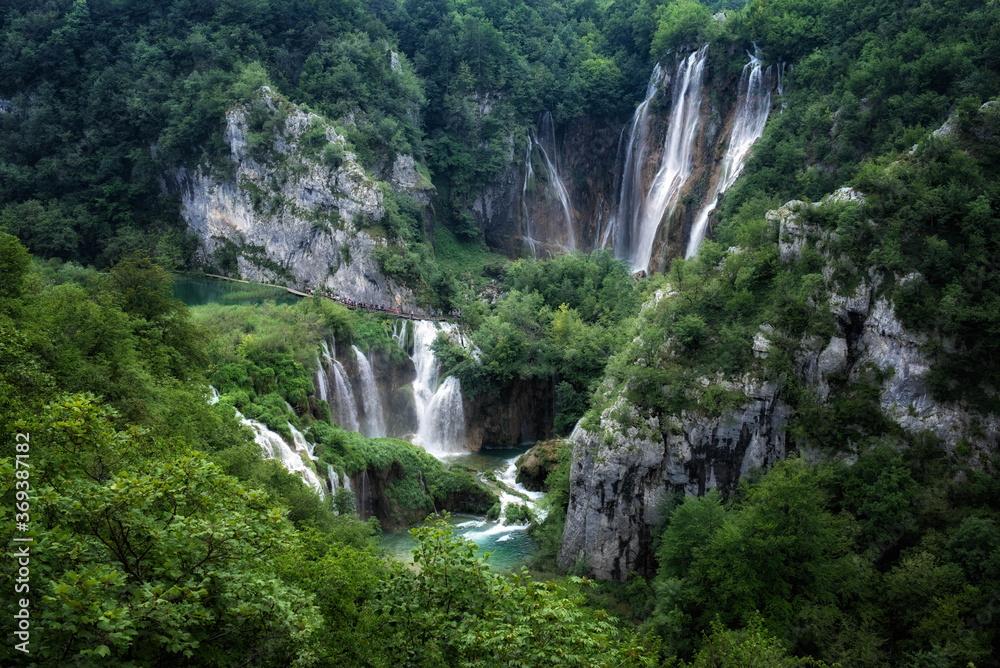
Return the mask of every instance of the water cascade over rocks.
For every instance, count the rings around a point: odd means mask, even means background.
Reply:
[[[300,475],[309,487],[313,489],[321,498],[325,498],[324,491],[324,486],[315,472],[305,464],[300,454],[296,453],[279,434],[271,430],[265,425],[259,422],[245,418],[238,410],[237,416],[243,424],[249,426],[255,432],[254,440],[261,448],[264,458],[277,459],[290,472]]]
[[[619,142],[617,164],[620,184],[616,191],[618,200],[613,203],[613,212],[604,231],[598,231],[599,247],[611,247],[615,256],[620,259],[630,259],[636,255],[634,246],[637,241],[633,233],[638,227],[641,209],[645,194],[642,187],[641,178],[649,129],[649,115],[650,103],[664,80],[664,71],[659,62],[654,68],[648,84],[645,98],[633,114],[626,142],[624,127]]]
[[[304,434],[289,422],[288,425],[291,432],[296,450],[299,450],[307,452],[310,458],[315,462],[318,458],[314,455],[315,444],[308,442],[305,438]]]
[[[529,131],[527,155],[525,162],[525,176],[522,191],[522,203],[524,218],[524,242],[531,248],[533,256],[537,258],[537,245],[543,243],[554,249],[568,252],[576,249],[576,235],[571,210],[569,194],[559,173],[559,156],[556,142],[554,121],[551,112],[545,111],[539,119],[537,132]],[[563,229],[549,232],[544,239],[538,239],[538,233],[527,204],[527,191],[530,183],[538,179],[532,165],[532,158],[536,149],[542,160],[542,169],[538,176],[543,176],[547,183],[546,195],[558,200],[562,215]]]
[[[771,67],[763,72],[761,61],[749,53],[750,61],[743,67],[739,87],[739,100],[727,150],[720,166],[712,199],[700,210],[692,227],[685,257],[690,258],[695,255],[706,234],[709,217],[717,205],[720,195],[733,185],[742,170],[746,158],[752,146],[762,134],[769,114],[771,103]]]
[[[414,332],[414,347],[413,360],[416,372],[413,387],[418,423],[418,430],[413,442],[429,452],[443,454],[466,451],[465,420],[460,382],[457,378],[450,376],[438,387],[438,373],[440,365],[430,347],[440,331],[450,334],[458,329],[454,324],[440,323],[440,329],[432,321],[416,321]]]
[[[293,450],[281,436],[258,421],[248,419],[237,409],[235,413],[242,424],[248,426],[253,430],[255,442],[261,447],[262,453],[265,458],[278,459],[288,471],[299,474],[303,479],[320,497],[324,499],[324,486],[315,472],[305,464],[301,456]],[[301,447],[314,460],[312,446],[307,444],[303,435],[289,423],[297,447]],[[210,386],[209,404],[216,404],[219,399],[219,394],[216,388]]]
[[[334,359],[332,367],[334,380],[334,387],[337,399],[337,421],[342,428],[348,431],[360,431],[360,425],[357,406],[351,386],[348,381],[345,369],[340,361]]]
[[[683,187],[691,173],[693,165],[693,153],[701,106],[703,77],[707,53],[707,44],[679,63],[673,86],[673,100],[668,129],[659,168],[653,180],[639,215],[633,218],[638,222],[630,234],[635,241],[625,259],[630,262],[634,271],[647,270],[650,262],[654,240],[662,221],[669,218],[677,203]]]
[[[327,378],[327,371],[328,365],[320,361],[319,356],[317,356],[317,365],[318,369],[316,374],[317,382],[317,387],[320,399],[329,403],[329,394]]]
[[[364,435],[369,438],[380,438],[386,436],[386,427],[381,399],[371,365],[368,359],[356,346],[352,346],[356,356],[361,383],[363,404],[365,413],[365,427],[363,431]]]

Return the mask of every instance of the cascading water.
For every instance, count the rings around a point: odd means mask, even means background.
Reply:
[[[357,407],[354,396],[353,389],[348,381],[346,372],[343,366],[338,360],[333,360],[334,387],[337,399],[337,421],[342,428],[348,431],[360,431],[360,427]]]
[[[398,345],[404,352],[407,351],[407,320],[399,319],[393,323],[392,336]]]
[[[528,188],[534,176],[531,158],[531,154],[533,143],[531,135],[529,130],[525,161],[525,174],[522,189],[522,195],[521,199],[524,222],[524,228],[522,232],[522,240],[530,248],[533,258],[537,259],[537,249],[536,230],[527,205],[527,198]]]
[[[466,446],[465,423],[460,381],[451,375],[438,386],[439,363],[431,349],[431,345],[440,331],[450,334],[457,328],[454,324],[440,322],[440,329],[431,321],[417,321],[414,330],[414,351],[413,360],[416,372],[413,387],[418,426],[414,442],[430,452],[441,453],[452,453],[465,451]]]
[[[647,270],[649,266],[656,234],[663,220],[668,219],[675,208],[684,185],[691,173],[693,164],[693,151],[699,119],[703,76],[707,52],[707,44],[679,64],[673,87],[673,101],[667,134],[659,168],[652,182],[633,233],[635,241],[630,259],[634,271]]]
[[[633,233],[638,226],[644,194],[641,182],[641,177],[649,126],[649,110],[651,101],[658,91],[664,77],[664,71],[659,62],[654,68],[647,86],[646,96],[633,115],[626,144],[624,128],[620,137],[617,160],[619,165],[620,185],[616,190],[617,200],[613,207],[614,213],[600,238],[600,247],[606,247],[610,244],[616,257],[631,261],[635,256]]]
[[[760,60],[750,54],[750,61],[743,67],[739,87],[739,100],[728,147],[720,166],[713,195],[710,201],[701,209],[692,226],[685,257],[690,258],[696,254],[706,234],[709,217],[716,206],[719,198],[738,178],[751,147],[762,134],[768,117],[771,105],[770,78],[770,68],[764,73]]]
[[[558,148],[556,142],[554,121],[550,111],[545,111],[539,119],[537,132],[529,131],[525,178],[522,190],[522,203],[525,220],[524,241],[531,248],[533,256],[537,257],[536,245],[542,241],[550,246],[558,247],[567,252],[576,249],[575,231],[572,218],[569,194],[559,173],[559,163]],[[537,230],[527,205],[527,190],[529,182],[534,176],[532,161],[534,147],[538,149],[543,161],[549,193],[559,201],[563,219],[563,228],[556,238],[541,240],[537,239]]]
[[[338,487],[339,476],[336,471],[331,464],[328,464],[327,469],[328,480],[329,484],[328,488],[331,496],[334,496]]]
[[[295,452],[291,448],[280,435],[272,431],[265,425],[259,422],[245,418],[238,410],[237,417],[254,431],[254,440],[260,447],[265,458],[276,459],[290,472],[299,474],[303,479],[320,497],[324,499],[324,486],[315,472],[305,464],[300,455]]]
[[[305,438],[304,434],[289,422],[288,425],[293,437],[293,442],[296,449],[307,452],[310,458],[316,462],[317,458],[314,453],[315,448],[315,444],[308,442]]]
[[[365,412],[365,423],[364,436],[371,438],[380,438],[386,436],[386,427],[382,405],[372,368],[367,358],[356,346],[352,346],[356,356],[361,381],[363,405]]]
[[[329,403],[329,393],[327,379],[327,371],[325,365],[320,360],[318,355],[317,358],[317,365],[318,369],[316,375],[317,386],[320,399]]]

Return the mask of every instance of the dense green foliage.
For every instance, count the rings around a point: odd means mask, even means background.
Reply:
[[[884,370],[831,375],[822,400],[801,378],[796,350],[826,343],[838,329],[828,299],[874,283],[910,330],[926,333],[933,397],[998,411],[1000,294],[995,257],[1000,249],[1000,104],[980,105],[1000,93],[1000,5],[996,1],[774,0],[679,0],[452,2],[430,0],[13,1],[0,10],[0,516],[9,545],[18,474],[14,433],[30,433],[33,653],[47,665],[508,665],[875,666],[997,666],[1000,533],[995,451],[978,450],[969,469],[971,446],[903,432],[878,406]],[[385,217],[356,223],[378,239],[378,268],[438,311],[460,308],[472,345],[468,351],[439,338],[433,349],[468,396],[494,400],[534,384],[554,396],[554,432],[595,426],[622,394],[640,413],[611,416],[626,429],[654,416],[663,432],[678,429],[684,416],[720,416],[747,400],[735,379],[774,383],[789,410],[789,440],[834,463],[793,459],[747,481],[733,497],[670,498],[656,546],[657,575],[593,590],[581,581],[543,582],[495,573],[441,522],[417,530],[416,569],[403,568],[377,548],[377,524],[357,521],[355,496],[342,489],[326,503],[260,449],[233,409],[288,438],[295,426],[316,443],[316,470],[351,475],[390,470],[388,522],[407,525],[442,507],[499,515],[500,506],[467,469],[443,464],[404,441],[367,439],[338,427],[314,384],[321,340],[357,346],[390,367],[404,361],[388,320],[311,298],[293,306],[187,308],[171,297],[167,271],[193,266],[196,245],[159,180],[170,167],[198,165],[226,175],[225,112],[245,104],[250,155],[265,162],[292,103],[321,114],[348,143],[328,144],[319,124],[306,129],[301,145],[313,161],[336,168],[350,150],[375,179],[386,179],[396,155],[411,154],[437,197],[426,206],[381,184]],[[754,41],[765,61],[784,73],[784,93],[739,182],[725,194],[713,235],[693,261],[674,260],[666,276],[637,280],[605,251],[514,264],[487,251],[469,204],[524,149],[525,133],[547,109],[561,126],[588,115],[625,122],[652,68],[708,41],[710,78],[726,80]],[[570,496],[571,451],[567,445],[548,481],[547,517],[530,530],[539,544],[532,566],[552,571]],[[800,251],[782,260],[777,229],[764,215],[792,198],[807,201],[793,212],[806,229]],[[869,196],[864,202],[809,203],[848,183]],[[231,270],[234,249],[224,244],[210,261]],[[272,114],[259,103],[264,84],[281,102]],[[531,520],[526,506],[509,504],[507,522]],[[7,552],[0,589],[12,590],[13,559]],[[221,392],[217,405],[206,402],[209,384]],[[951,115],[948,132],[927,136]],[[5,596],[5,630],[15,608]]]
[[[631,319],[636,314],[649,282],[633,280],[626,263],[615,259],[606,251],[600,250],[588,255],[564,255],[545,262],[519,261],[510,266],[501,284],[506,292],[487,308],[477,305],[467,323],[475,328],[470,339],[478,352],[474,355],[440,337],[433,347],[442,364],[442,373],[451,373],[461,380],[464,394],[474,396],[485,393],[496,393],[519,380],[553,381],[557,405],[556,433],[567,434],[587,409],[589,396],[602,375],[610,355],[621,345]]]
[[[835,464],[812,468],[797,458],[782,463],[727,504],[716,494],[686,499],[671,515],[661,541],[656,610],[650,622],[664,638],[666,653],[691,651],[696,632],[753,625],[758,614],[763,625],[797,653],[848,665],[995,665],[998,639],[993,619],[998,592],[996,568],[1000,565],[1000,509],[996,502],[996,481],[983,473],[967,471],[965,482],[950,482],[962,465],[941,455],[934,441],[919,441],[902,453],[883,446],[863,454],[853,466]]]
[[[411,445],[390,439],[371,441],[343,431],[300,405],[293,415],[283,404],[310,393],[308,364],[316,353],[317,332],[375,348],[388,336],[380,324],[331,304],[306,299],[295,307],[204,307],[193,321],[187,307],[170,297],[168,276],[144,257],[131,258],[102,275],[72,265],[32,268],[26,250],[9,235],[0,235],[0,430],[1,536],[8,547],[13,537],[31,536],[30,588],[21,592],[30,602],[30,658],[40,665],[88,665],[110,661],[118,665],[288,665],[373,666],[406,665],[478,665],[491,656],[533,665],[651,665],[656,653],[554,584],[492,573],[444,523],[418,531],[417,572],[400,567],[376,546],[377,525],[356,520],[353,499],[333,498],[334,512],[276,461],[261,459],[261,450],[231,410],[235,402],[275,423],[309,425],[320,455],[347,470],[417,468],[427,491],[405,475],[390,490],[401,506],[429,511],[416,495],[428,494],[433,504],[480,488],[467,470],[444,471],[440,463]],[[0,585],[13,592],[17,560],[12,549],[5,550]],[[19,597],[4,597],[4,629],[9,637]],[[16,528],[13,515],[27,496],[29,531]],[[219,403],[209,404],[206,371],[223,391]]]

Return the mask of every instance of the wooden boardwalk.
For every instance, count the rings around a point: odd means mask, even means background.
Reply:
[[[291,294],[302,297],[318,296],[350,309],[383,314],[399,318],[414,320],[448,321],[459,319],[452,317],[423,315],[400,312],[369,306],[362,307],[356,303],[352,304],[320,294],[314,295],[285,286],[273,284],[257,283],[242,279],[238,279],[214,274],[204,273],[206,277],[239,283],[264,286],[284,290]]]

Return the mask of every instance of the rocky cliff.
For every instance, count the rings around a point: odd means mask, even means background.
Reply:
[[[602,388],[604,408],[597,420],[583,421],[574,432],[569,506],[559,561],[563,567],[577,566],[600,578],[622,580],[632,571],[647,572],[653,567],[652,531],[661,519],[662,500],[667,493],[702,494],[712,487],[731,494],[741,477],[754,469],[767,468],[799,447],[786,429],[793,412],[782,395],[783,379],[763,380],[767,376],[750,372],[741,378],[704,378],[744,397],[738,406],[716,416],[699,409],[668,418],[648,417],[626,399],[624,390],[607,380]],[[792,352],[798,381],[812,392],[821,406],[831,402],[838,388],[878,369],[878,400],[882,413],[908,433],[931,431],[951,453],[962,443],[974,464],[1000,440],[1000,416],[979,414],[960,404],[934,401],[926,381],[932,364],[925,353],[926,336],[906,330],[895,315],[891,301],[877,289],[886,279],[870,271],[850,294],[838,294],[833,280],[832,235],[802,220],[801,203],[792,202],[767,216],[778,234],[781,259],[787,263],[795,260],[809,241],[828,261],[822,272],[829,294],[828,308],[836,320],[836,332],[827,339],[806,335]],[[752,342],[754,356],[765,360],[780,337],[774,329],[764,324]],[[637,340],[641,344],[644,318],[650,318],[658,301],[673,297],[669,292],[661,292],[643,308]],[[829,199],[829,203],[862,200],[862,194],[844,188]],[[667,355],[674,344],[670,340],[663,345]],[[920,280],[912,275],[894,280]]]
[[[507,169],[475,198],[470,208],[492,249],[515,257],[523,253],[543,257],[566,250],[571,238],[574,248],[585,251],[611,245],[607,227],[627,209],[641,205],[658,172],[670,128],[672,106],[677,87],[675,63],[664,63],[664,75],[650,101],[647,133],[630,138],[633,119],[585,116],[549,129],[544,113],[535,127],[529,129],[528,147],[509,152]],[[725,157],[740,108],[740,78],[729,71],[715,71],[711,61],[705,71],[696,127],[692,137],[690,172],[677,191],[676,205],[664,216],[653,239],[651,269],[662,270],[670,258],[683,256],[697,214],[711,199],[726,167]],[[644,157],[638,168],[637,185],[642,195],[622,209],[620,203],[630,139],[635,139],[631,154]],[[767,69],[761,82],[768,90],[774,87],[775,79]],[[567,218],[571,221],[572,234],[566,232]],[[736,60],[743,55],[733,52],[728,56]]]
[[[228,111],[225,138],[230,154],[213,167],[179,168],[164,176],[164,189],[180,194],[182,216],[201,242],[204,263],[249,280],[286,284],[293,287],[326,290],[361,301],[415,308],[412,293],[381,274],[374,256],[376,247],[387,243],[377,227],[383,216],[381,187],[346,149],[344,137],[319,117],[282,100],[265,87],[254,102]],[[410,156],[400,156],[392,168],[391,182],[393,189],[407,191],[425,202],[433,191],[415,168]]]

